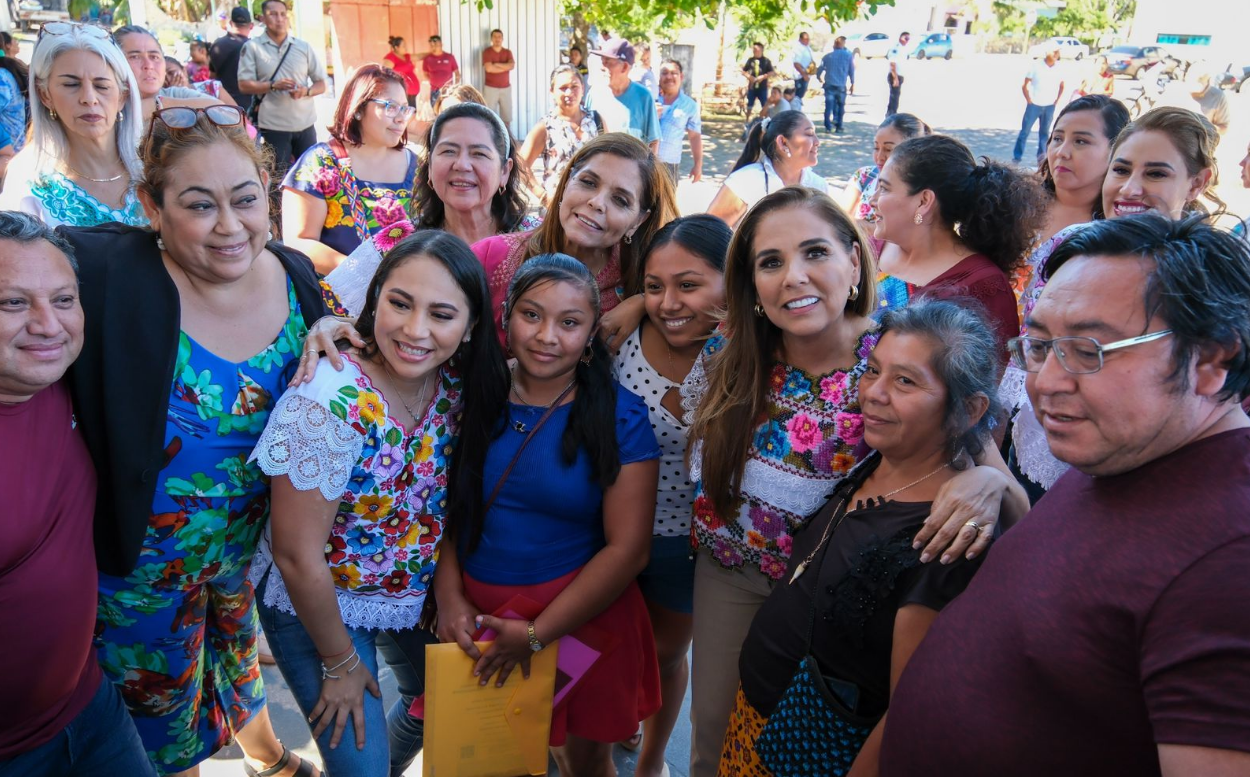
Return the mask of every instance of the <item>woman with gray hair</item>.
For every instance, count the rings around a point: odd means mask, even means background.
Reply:
[[[966,587],[982,559],[923,564],[912,544],[941,489],[981,453],[995,409],[998,365],[994,335],[981,315],[948,301],[922,300],[884,314],[880,337],[859,384],[865,443],[874,449],[837,487],[825,505],[795,537],[786,571],[755,616],[739,657],[741,682],[718,773],[724,776],[795,773],[795,765],[818,764],[823,772],[845,774],[852,764],[874,774],[880,731],[894,684],[939,611]],[[796,703],[814,691],[821,703],[806,708]]]
[[[0,208],[30,213],[51,226],[92,226],[115,221],[138,227],[148,223],[133,186],[140,173],[138,147],[141,123],[139,92],[127,61],[102,28],[66,22],[44,24],[32,56],[31,81],[39,99],[31,99],[31,140],[9,166]]]

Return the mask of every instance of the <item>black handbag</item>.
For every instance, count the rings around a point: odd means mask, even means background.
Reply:
[[[804,657],[756,740],[755,749],[762,763],[777,777],[844,777],[881,717],[860,716],[831,689],[831,682],[840,687],[855,687],[849,683],[824,677],[811,650],[818,599],[813,595],[809,616]],[[845,515],[848,507],[845,498],[839,513],[832,518],[834,531]],[[806,566],[801,564],[792,580],[796,580]],[[821,552],[821,565],[827,552],[827,543]]]
[[[260,128],[258,121],[260,106],[266,96],[263,94],[259,95],[254,95],[251,104],[246,113],[247,120],[255,127]],[[272,84],[283,64],[293,45],[293,41],[288,43],[285,50],[280,58],[277,66],[267,81],[268,83]]]

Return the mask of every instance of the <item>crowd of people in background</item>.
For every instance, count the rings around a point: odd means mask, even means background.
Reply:
[[[749,117],[742,152],[704,213],[680,216],[677,193],[687,147],[692,182],[704,178],[702,120],[682,63],[605,33],[548,75],[551,109],[518,141],[511,131],[517,61],[499,28],[488,32],[480,92],[436,34],[415,57],[402,37],[340,84],[327,142],[318,142],[315,98],[330,85],[318,47],[292,35],[284,0],[263,0],[258,35],[247,7],[230,10],[222,38],[196,44],[183,64],[147,28],[58,21],[42,25],[27,69],[0,33],[0,440],[0,622],[15,624],[0,681],[0,775],[198,775],[202,762],[236,742],[253,777],[401,776],[424,747],[425,648],[441,641],[463,649],[482,685],[529,681],[530,657],[569,637],[599,646],[599,658],[552,710],[549,747],[563,775],[614,775],[613,746],[639,750],[637,775],[667,777],[666,751],[689,688],[693,777],[833,775],[1237,775],[1250,773],[1250,589],[1250,246],[1243,223],[1225,230],[1215,158],[1228,110],[1197,81],[1197,110],[1160,107],[1133,118],[1106,86],[1085,82],[1071,103],[1050,50],[1022,82],[1026,107],[1011,166],[987,159],[900,108],[910,35],[902,33],[887,56],[888,114],[873,135],[872,159],[838,192],[816,170],[822,137],[803,103],[821,83],[825,133],[842,133],[857,62],[841,36],[818,58],[805,31],[780,71],[757,41],[742,68]],[[319,765],[279,741],[266,702],[261,655],[276,663],[310,729]],[[1020,165],[1036,123],[1038,171]],[[587,91],[588,57],[602,70],[602,88]],[[377,679],[387,667],[399,688],[386,700]]]

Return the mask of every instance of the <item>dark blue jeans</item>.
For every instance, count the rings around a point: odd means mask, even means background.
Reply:
[[[385,713],[383,701],[366,692],[364,698],[365,749],[356,750],[353,718],[347,725],[337,748],[328,747],[334,726],[328,727],[316,741],[326,777],[399,777],[412,762],[423,745],[423,721],[408,715],[408,710],[415,697],[424,693],[425,668],[424,657],[425,645],[438,641],[431,633],[414,629],[397,632],[348,628],[348,632],[364,666],[377,678],[378,652],[395,675],[401,698]],[[306,718],[317,704],[321,690],[321,662],[314,643],[297,617],[264,604],[263,598],[267,577],[257,591],[258,612],[274,658],[297,703]]]
[[[1036,158],[1040,159],[1045,154],[1051,123],[1056,105],[1038,105],[1029,103],[1024,114],[1021,127],[1013,151],[1013,160],[1019,163],[1022,159],[1025,145],[1029,134],[1035,122],[1038,122],[1038,141]]]
[[[805,96],[807,92],[810,78],[804,78],[800,79],[796,78],[794,82],[795,97],[801,101]]]
[[[834,128],[842,130],[847,92],[846,86],[826,85],[824,89],[825,100],[824,117],[824,126],[827,131]]]
[[[146,753],[130,715],[116,687],[104,678],[90,703],[60,732],[51,740],[37,748],[0,762],[0,777],[115,777],[119,775],[138,777],[156,777],[157,773]]]

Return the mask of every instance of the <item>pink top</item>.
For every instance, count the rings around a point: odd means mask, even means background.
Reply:
[[[506,345],[502,324],[502,310],[512,279],[523,260],[526,245],[533,234],[534,230],[490,236],[474,244],[471,248],[482,263],[487,275],[494,320],[501,344]],[[600,290],[602,311],[606,313],[616,307],[621,300],[616,290],[622,280],[619,245],[613,251],[606,265],[595,278]]]

